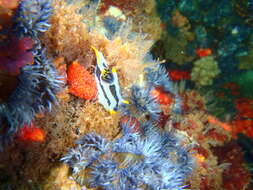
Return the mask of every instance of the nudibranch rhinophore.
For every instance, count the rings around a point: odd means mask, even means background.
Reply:
[[[95,71],[95,79],[97,84],[98,94],[98,100],[104,107],[107,110],[112,114],[116,113],[120,104],[124,103],[125,104],[129,104],[129,102],[123,99],[121,93],[117,74],[116,69],[113,67],[111,70],[108,66],[104,57],[102,53],[98,51],[95,47],[90,47],[95,51],[97,62],[97,63]]]

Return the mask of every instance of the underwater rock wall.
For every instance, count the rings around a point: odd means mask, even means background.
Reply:
[[[9,24],[1,23],[1,48],[5,50],[0,55],[0,60],[7,60],[0,69],[0,88],[9,90],[0,94],[0,135],[3,141],[0,154],[0,180],[0,189],[81,189],[176,189],[250,189],[250,174],[246,167],[241,149],[234,141],[240,131],[250,136],[250,129],[238,127],[245,116],[251,117],[252,108],[243,102],[252,102],[242,98],[237,103],[237,117],[227,121],[222,121],[210,113],[210,108],[216,104],[208,93],[201,94],[202,90],[190,88],[189,79],[200,85],[210,85],[223,70],[219,71],[220,63],[214,55],[214,51],[203,45],[197,46],[196,55],[189,54],[185,51],[195,40],[191,27],[195,18],[192,14],[196,8],[192,10],[187,8],[194,6],[180,1],[179,5],[173,1],[165,6],[163,1],[122,1],[117,2],[106,0],[100,2],[84,0],[75,2],[59,0],[23,0],[7,6],[2,0],[0,6],[6,11],[11,11],[14,16],[8,19]],[[191,73],[187,70],[175,70],[162,61],[156,60],[150,53],[154,40],[158,40],[164,27],[171,33],[171,28],[180,28],[180,32],[164,37],[174,42],[159,47],[154,55],[160,54],[179,65],[194,61],[196,66]],[[157,14],[161,16],[161,20],[167,19],[161,7],[167,8],[173,19],[161,24]],[[14,37],[18,37],[18,50],[15,54],[9,47]],[[211,75],[203,82],[200,78],[211,71]],[[236,90],[234,85],[228,85],[228,89]],[[203,66],[206,62],[210,63],[210,68]],[[250,78],[250,73],[244,74],[245,78]],[[184,55],[176,54],[184,50]],[[241,83],[235,76],[234,81]],[[172,11],[176,5],[178,10]],[[147,36],[144,32],[151,32]],[[17,61],[12,62],[10,57]],[[26,39],[27,36],[33,40]]]

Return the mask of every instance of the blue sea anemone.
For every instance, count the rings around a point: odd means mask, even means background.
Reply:
[[[175,132],[167,132],[155,129],[151,122],[147,122],[144,127],[145,127],[143,134],[137,133],[126,133],[121,137],[111,142],[104,139],[100,136],[93,133],[86,135],[77,142],[78,146],[74,149],[70,149],[68,154],[64,157],[61,160],[67,164],[72,168],[74,178],[82,185],[94,188],[102,188],[106,190],[118,190],[155,189],[159,190],[163,189],[176,190],[182,190],[185,188],[184,183],[185,178],[189,175],[192,170],[193,163],[190,155],[186,148],[183,147],[181,138],[176,136]]]
[[[173,83],[170,79],[165,67],[160,64],[158,65],[159,64],[145,68],[145,78],[148,84],[149,85],[155,87],[162,87],[165,92],[168,92],[174,95],[175,95],[175,103],[173,107],[173,111],[177,113],[180,113],[181,111],[181,99],[176,89],[174,88]]]
[[[42,50],[38,51],[34,58],[34,65],[26,65],[23,67],[21,69],[20,75],[18,76],[19,82],[16,88],[8,98],[6,102],[2,103],[0,106],[0,123],[2,127],[5,123],[7,126],[6,131],[2,134],[2,146],[7,145],[14,133],[16,133],[18,129],[26,124],[30,124],[34,118],[36,113],[40,113],[46,111],[51,111],[53,104],[57,103],[56,93],[61,89],[62,81],[56,70],[50,60],[45,56],[45,50],[40,49]]]
[[[159,114],[162,112],[159,104],[156,99],[156,98],[151,95],[151,91],[154,89],[150,86],[146,87],[146,88],[135,85],[134,84],[131,88],[131,95],[130,99],[131,105],[135,107],[136,113],[134,114],[140,115],[149,116],[151,120],[158,121],[159,119]]]
[[[169,93],[175,94],[175,90],[173,86],[173,82],[170,80],[167,72],[165,68],[165,67],[160,64],[159,64],[145,68],[145,78],[147,82],[151,84],[151,85],[156,87],[159,86],[163,87],[166,92],[171,92]]]
[[[57,72],[52,62],[47,57],[45,51],[42,47],[39,40],[39,35],[47,30],[51,26],[48,22],[49,18],[52,13],[52,8],[49,0],[24,0],[20,2],[14,17],[13,32],[18,38],[27,37],[33,38],[35,42],[32,51],[34,58],[34,64],[30,65],[26,65],[21,68],[18,78],[19,82],[16,88],[8,98],[6,102],[0,104],[0,124],[1,128],[0,139],[0,151],[10,142],[17,130],[25,125],[29,125],[34,118],[35,114],[47,111],[51,111],[53,104],[57,103],[56,93],[60,90],[63,82]]]
[[[42,33],[48,30],[50,26],[49,22],[48,21],[53,11],[50,0],[22,0],[19,5],[16,11],[13,22],[14,22],[13,27],[13,32],[19,37],[29,36],[30,37],[34,39],[35,39]]]

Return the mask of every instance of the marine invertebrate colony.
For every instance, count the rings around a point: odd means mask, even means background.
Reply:
[[[211,85],[213,82],[213,80],[220,72],[218,65],[213,56],[206,56],[194,62],[194,66],[192,70],[191,76],[191,80],[195,81],[196,85],[201,86],[207,85]]]
[[[51,1],[49,0],[22,0],[19,5],[15,14],[13,22],[13,27],[12,29],[15,34],[19,37],[28,36],[34,39],[38,39],[39,35],[46,31],[47,31],[50,26],[48,22],[53,10],[52,11]]]
[[[137,116],[140,118],[144,117],[144,118],[148,116],[151,120],[156,121],[158,121],[159,117],[159,115],[161,112],[160,106],[154,97],[152,97],[151,92],[153,90],[153,86],[149,86],[146,88],[135,85],[134,84],[131,88],[131,97],[130,101],[131,103],[129,107],[128,105],[126,110],[124,106],[123,108],[123,114],[126,115],[132,115],[132,114]],[[131,107],[134,107],[134,111],[132,111]]]
[[[69,88],[70,93],[78,97],[88,100],[95,98],[97,93],[96,82],[94,76],[89,73],[81,64],[76,61],[69,66],[67,73]]]
[[[174,95],[175,97],[175,103],[173,106],[173,111],[178,113],[181,112],[181,99],[177,91],[173,86],[173,82],[170,79],[170,77],[167,72],[164,66],[160,64],[150,67],[148,67],[145,69],[146,73],[145,74],[145,78],[148,84],[154,87],[160,87],[166,92],[168,92]]]
[[[1,148],[7,144],[8,144],[11,139],[18,129],[19,128],[26,124],[30,124],[34,118],[35,114],[43,112],[46,110],[52,110],[52,104],[57,102],[55,94],[60,90],[61,83],[62,83],[56,71],[51,62],[47,59],[44,51],[40,50],[39,54],[34,57],[35,61],[34,65],[27,65],[21,68],[21,74],[18,76],[19,80],[19,84],[9,97],[7,101],[1,104],[0,114],[1,118],[1,125],[3,126],[5,122],[7,123],[6,130],[1,136],[1,141],[2,145]]]
[[[182,139],[171,132],[158,131],[151,123],[145,123],[143,126],[143,134],[139,133],[126,133],[121,137],[111,142],[106,140],[100,136],[95,134],[87,134],[77,141],[77,146],[75,149],[71,149],[67,155],[61,159],[71,167],[73,172],[73,177],[81,184],[90,187],[101,187],[107,190],[122,189],[120,190],[135,189],[164,189],[177,190],[184,189],[184,178],[191,172],[193,164],[192,159],[187,150],[187,148],[182,146]],[[126,127],[131,123],[123,125]]]
[[[47,30],[50,25],[48,23],[48,18],[52,13],[52,9],[48,0],[42,1],[32,1],[23,0],[20,3],[15,16],[14,17],[14,23],[13,32],[19,37],[29,37],[35,40],[36,43],[33,48],[34,64],[23,66],[20,70],[20,75],[18,76],[19,82],[16,88],[5,102],[0,104],[0,122],[2,129],[0,137],[0,150],[2,150],[4,146],[8,144],[19,128],[30,124],[34,118],[36,113],[40,113],[52,109],[52,104],[57,103],[56,94],[60,89],[62,83],[61,79],[52,63],[47,57],[45,51],[41,46],[39,40],[39,35],[46,30]]]
[[[242,171],[247,176],[248,172],[239,164],[232,163],[236,170],[225,170],[223,160],[214,151],[215,147],[222,146],[231,139],[231,132],[229,123],[222,122],[208,114],[205,99],[195,91],[183,89],[193,84],[189,81],[183,82],[182,79],[190,79],[190,75],[186,68],[171,67],[173,71],[166,71],[167,66],[153,59],[149,52],[152,42],[146,35],[131,31],[130,24],[126,19],[112,20],[97,9],[101,1],[87,0],[84,7],[72,0],[53,0],[51,5],[49,0],[22,0],[13,19],[14,24],[13,31],[15,38],[22,39],[28,37],[33,40],[34,44],[24,51],[33,54],[34,63],[20,66],[19,82],[16,88],[6,101],[0,104],[0,138],[4,146],[11,140],[17,130],[22,132],[17,134],[17,139],[0,157],[1,172],[9,174],[18,181],[13,182],[14,190],[21,183],[31,187],[31,181],[38,184],[40,189],[52,190],[57,189],[80,189],[92,188],[110,190],[163,190],[182,190],[188,188],[195,190],[202,190],[221,189],[225,183],[223,174],[236,179],[227,171]],[[183,38],[183,43],[179,46],[178,50],[186,50],[190,39],[190,21],[177,11],[172,19],[173,26],[178,27],[188,35],[177,35]],[[193,53],[197,53],[200,60],[215,61],[206,59],[215,56],[215,48],[211,50],[209,46],[199,46],[198,53],[193,49]],[[241,117],[252,116],[248,106],[242,106],[238,113]],[[180,58],[171,53],[179,62],[194,61],[194,57],[189,57],[185,54]],[[59,105],[51,113],[47,113],[57,101],[56,97],[60,98]],[[59,96],[56,96],[63,82],[66,82],[65,89]],[[250,182],[249,178],[240,181],[240,187],[244,187]],[[135,9],[154,1],[141,1]],[[57,73],[57,69],[68,79],[64,80]],[[176,6],[176,1],[166,1],[172,6]],[[142,13],[148,7],[139,10],[133,15]],[[48,57],[52,58],[57,65],[56,69]],[[98,90],[102,98],[95,99]],[[35,129],[33,125],[40,126],[42,131]],[[109,114],[110,110],[117,111],[117,114]],[[239,150],[232,154],[226,154],[234,156],[240,152]],[[129,104],[124,104],[123,99],[129,100]],[[108,35],[105,29],[113,34]],[[228,187],[239,187],[232,184]],[[158,25],[149,24],[154,28]],[[112,101],[111,106],[106,100]],[[41,143],[26,143],[32,141]],[[124,14],[127,19],[129,14]],[[104,24],[98,23],[103,20]],[[1,176],[0,183],[0,189],[2,180]],[[188,3],[184,0],[178,1]],[[185,6],[180,3],[181,8]],[[177,81],[181,83],[172,84]],[[60,158],[63,163],[59,163]]]
[[[61,160],[68,164],[72,169],[74,179],[81,185],[88,187],[97,188],[101,187],[105,189],[155,189],[176,189],[174,190],[184,189],[184,180],[191,171],[193,164],[192,159],[187,149],[183,144],[183,140],[173,132],[160,131],[159,129],[155,129],[153,122],[158,122],[161,111],[160,106],[155,98],[151,93],[154,88],[159,86],[172,93],[178,96],[171,83],[165,70],[162,66],[155,66],[146,68],[145,80],[140,82],[140,86],[136,85],[131,85],[129,97],[130,104],[126,105],[122,104],[119,108],[120,114],[125,115],[121,127],[122,127],[123,135],[111,142],[94,133],[84,135],[77,143],[76,149],[70,149],[69,153],[64,157]],[[97,78],[105,82],[111,82],[111,80],[118,80],[110,75],[114,71],[107,70],[104,59],[101,53],[94,48],[97,57],[100,70],[95,70],[95,74]],[[138,118],[140,123],[136,120],[133,124],[131,115]],[[107,86],[103,86],[103,94],[109,96],[104,91]],[[133,125],[139,125],[137,128]]]

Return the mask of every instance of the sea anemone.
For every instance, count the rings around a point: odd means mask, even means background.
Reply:
[[[50,60],[45,56],[45,50],[41,50],[34,56],[34,65],[26,65],[21,68],[21,72],[19,76],[18,75],[19,82],[16,88],[9,97],[6,102],[2,103],[0,107],[3,109],[0,109],[1,125],[7,124],[7,128],[5,133],[1,135],[2,145],[7,145],[11,138],[13,134],[21,127],[25,125],[29,125],[34,118],[35,114],[41,112],[47,111],[51,111],[53,104],[57,103],[56,93],[61,89],[62,80],[60,76],[58,76],[57,72]]]
[[[165,91],[163,92],[168,92],[174,95],[175,97],[175,102],[173,107],[173,111],[177,113],[180,113],[181,111],[181,99],[176,89],[174,88],[173,83],[170,79],[166,70],[165,67],[159,64],[157,64],[157,65],[145,68],[145,78],[148,84],[149,84],[154,87],[159,87],[163,89]]]
[[[136,85],[133,85],[131,88],[131,93],[130,100],[131,104],[129,108],[128,106],[127,109],[123,111],[124,115],[128,115],[137,114],[137,115],[146,117],[150,117],[151,120],[158,121],[159,117],[159,114],[162,112],[160,106],[157,101],[156,98],[152,97],[151,93],[153,89],[150,85],[148,88],[144,88]],[[135,109],[130,109],[133,108]]]
[[[184,189],[184,181],[192,169],[193,164],[192,159],[187,150],[182,144],[182,139],[177,137],[173,132],[165,132],[154,128],[151,122],[145,125],[145,130],[143,134],[130,132],[125,134],[121,137],[111,142],[104,139],[100,136],[95,134],[87,134],[78,141],[76,149],[71,149],[67,155],[61,159],[64,162],[72,168],[74,178],[82,185],[94,188],[103,188],[107,190],[113,190],[120,189],[124,190],[137,189],[167,189],[180,190]]]
[[[45,51],[42,47],[38,38],[40,34],[46,31],[49,27],[48,21],[49,17],[52,13],[52,8],[49,0],[24,0],[20,2],[14,17],[12,32],[19,38],[24,39],[28,37],[33,39],[35,42],[31,51],[34,57],[34,63],[31,65],[26,65],[18,67],[20,70],[18,77],[19,82],[16,88],[7,99],[7,100],[0,105],[0,125],[3,127],[0,135],[0,150],[2,150],[11,140],[18,129],[26,125],[30,125],[35,116],[36,113],[40,113],[46,111],[51,111],[53,104],[57,103],[56,93],[60,90],[63,82],[57,72],[52,62],[47,57]]]
[[[15,16],[14,15],[13,32],[17,35],[15,36],[21,37],[28,36],[36,40],[38,36],[49,29],[50,25],[48,21],[53,11],[50,0],[22,0],[17,8]]]

